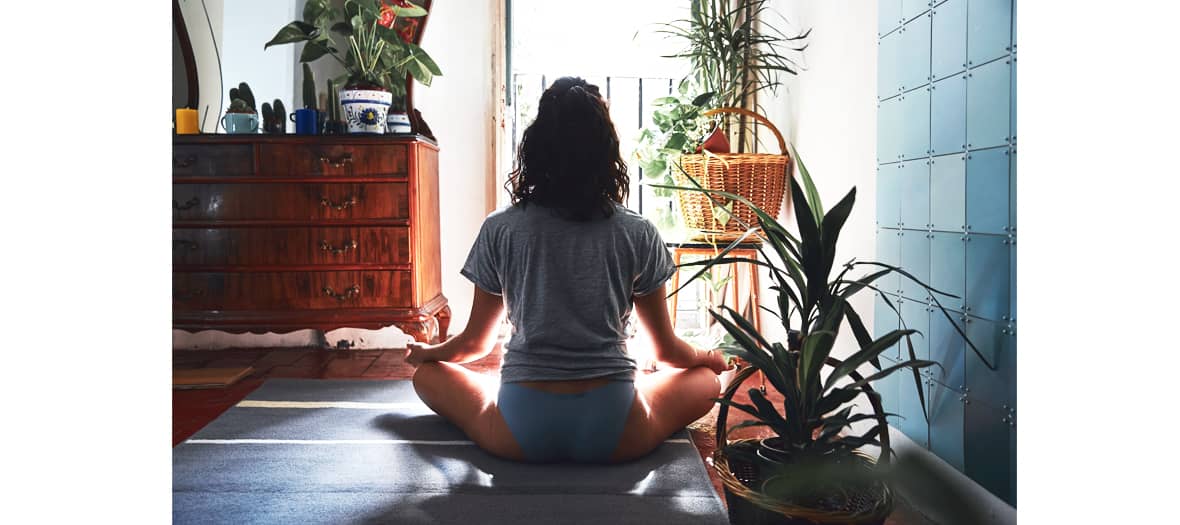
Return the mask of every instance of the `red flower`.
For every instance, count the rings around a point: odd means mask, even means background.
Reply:
[[[403,19],[404,21],[403,25],[397,29],[398,33],[405,42],[412,42],[414,36],[419,22],[418,18],[413,18],[411,19]]]
[[[395,10],[388,5],[382,5],[380,12],[380,17],[377,23],[387,28],[392,28],[396,19]]]

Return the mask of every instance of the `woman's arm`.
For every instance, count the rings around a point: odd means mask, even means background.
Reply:
[[[424,362],[433,361],[442,361],[458,363],[466,363],[480,359],[490,353],[494,346],[498,333],[498,327],[504,313],[503,301],[501,297],[487,292],[476,286],[470,315],[464,330],[456,336],[437,345],[427,345],[415,342],[408,343],[409,352],[406,357],[406,362],[415,367]]]
[[[730,368],[721,353],[711,350],[706,352],[695,348],[675,335],[667,310],[665,286],[661,285],[658,289],[646,295],[633,297],[634,309],[653,341],[656,359],[677,368],[689,368],[697,366],[706,366],[718,374]]]

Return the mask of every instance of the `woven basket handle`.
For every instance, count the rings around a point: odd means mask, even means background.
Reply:
[[[878,459],[879,464],[888,464],[891,448],[889,438],[888,425],[884,410],[879,398],[869,396],[877,420],[881,425],[881,430],[878,434],[881,445],[881,453]],[[730,382],[723,394],[722,398],[731,402],[740,385],[757,371],[757,367],[747,366],[739,371]],[[729,406],[725,404],[721,404],[719,409],[715,445],[719,449],[727,444],[727,438],[728,430],[726,426]],[[826,366],[836,367],[842,364],[842,361],[832,357],[828,357],[825,362]],[[854,381],[860,381],[863,377],[853,370],[848,376]],[[860,387],[862,391],[868,393],[874,390],[866,383]]]
[[[781,151],[783,155],[788,155],[785,140],[777,128],[766,118],[754,112],[741,108],[728,107],[718,108],[705,111],[702,116],[711,116],[723,113],[734,113],[751,117],[761,124],[767,127],[772,131],[776,138]]]

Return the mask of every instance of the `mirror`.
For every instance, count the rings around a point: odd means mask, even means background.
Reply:
[[[217,133],[219,118],[228,105],[228,90],[242,82],[249,84],[259,107],[264,101],[273,105],[275,99],[280,99],[289,113],[305,106],[302,93],[303,73],[298,54],[304,44],[263,47],[280,28],[294,20],[301,20],[306,0],[173,0],[173,108],[193,107],[197,109],[202,133]],[[318,108],[327,106],[327,80],[339,76],[344,71],[335,60],[325,57],[309,63],[315,80]],[[413,113],[413,79],[407,81],[407,107],[411,108],[411,121],[414,131],[429,135],[429,131]],[[413,37],[415,43],[420,43],[424,22]],[[430,10],[431,0],[416,0],[418,4]],[[293,132],[293,124],[287,122],[287,132]]]

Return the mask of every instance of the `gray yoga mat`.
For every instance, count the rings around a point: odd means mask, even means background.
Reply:
[[[728,524],[725,510],[686,431],[680,431],[645,458],[621,465],[532,465],[497,459],[474,446],[460,430],[421,405],[409,381],[271,379],[247,397],[245,402],[345,402],[361,408],[285,408],[279,403],[257,407],[235,406],[173,450],[173,523],[406,523],[517,524],[524,523],[617,524]]]

